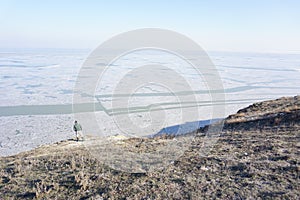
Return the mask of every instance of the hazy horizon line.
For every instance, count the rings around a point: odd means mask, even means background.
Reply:
[[[48,51],[50,50],[55,51],[53,50],[60,51],[85,51],[90,53],[94,51],[96,49],[94,48],[83,48],[75,47],[77,48],[65,47],[0,47],[0,53],[14,53],[12,52],[1,52],[4,51],[8,51],[6,50],[13,51],[23,51],[42,50]],[[254,51],[248,50],[250,51],[242,50],[239,51],[235,50],[219,50],[215,49],[207,50],[203,49],[208,53],[236,53],[249,54],[253,53],[258,54],[281,54],[296,55],[300,55],[300,51]],[[192,50],[191,50],[189,51],[194,51]]]

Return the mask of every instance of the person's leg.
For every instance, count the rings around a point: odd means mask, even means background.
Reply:
[[[82,131],[79,131],[80,136],[83,142],[84,139],[83,134],[83,132]]]
[[[76,135],[76,140],[79,141],[79,131],[75,131]]]

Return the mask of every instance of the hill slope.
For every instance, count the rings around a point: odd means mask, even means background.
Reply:
[[[197,134],[190,149],[179,159],[162,170],[149,173],[128,173],[117,171],[103,165],[92,158],[82,144],[71,140],[41,147],[31,151],[22,153],[15,156],[0,158],[0,197],[4,199],[40,199],[44,198],[57,199],[180,199],[205,199],[209,198],[230,199],[270,199],[276,198],[297,199],[300,195],[299,181],[300,145],[299,96],[258,103],[252,105],[227,118],[224,124],[224,129],[215,146],[207,156],[199,157],[199,150],[202,146],[206,128],[200,129],[201,134]],[[168,139],[164,138],[140,139],[123,139],[121,142],[140,151],[145,151],[153,145]]]

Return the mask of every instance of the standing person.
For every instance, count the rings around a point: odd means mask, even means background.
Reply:
[[[81,137],[83,141],[82,127],[76,120],[73,127],[73,131],[74,129],[76,136],[78,142],[80,137]]]

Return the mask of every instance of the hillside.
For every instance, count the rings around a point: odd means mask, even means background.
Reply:
[[[148,199],[266,199],[298,199],[300,195],[299,183],[300,157],[300,96],[286,97],[275,100],[256,103],[226,118],[224,122],[224,129],[212,151],[206,156],[200,157],[199,150],[202,146],[207,127],[199,129],[191,146],[178,160],[169,165],[163,170],[146,173],[128,173],[114,170],[100,163],[90,155],[82,143],[70,140],[40,147],[34,150],[13,156],[0,158],[0,199]],[[112,140],[112,145],[121,144],[138,152],[144,152],[173,138],[159,138]]]

